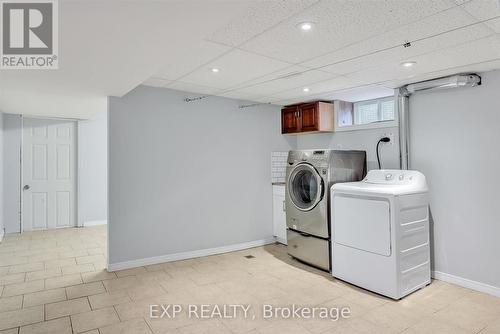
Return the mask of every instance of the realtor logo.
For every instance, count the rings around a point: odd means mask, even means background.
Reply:
[[[57,19],[57,0],[0,0],[0,16],[2,21],[1,28],[1,48],[0,52],[1,58],[0,69],[58,69],[58,38],[57,34],[58,30]]]

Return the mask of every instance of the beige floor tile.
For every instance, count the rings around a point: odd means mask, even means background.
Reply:
[[[157,296],[164,295],[166,294],[166,292],[161,286],[157,285],[158,286],[152,285],[138,285],[127,289],[127,292],[130,298],[134,301],[150,298],[153,298]]]
[[[432,318],[438,321],[449,323],[469,331],[478,332],[484,328],[500,316],[500,313],[485,306],[480,305],[476,303],[471,303],[470,301],[461,299],[433,314]]]
[[[45,285],[47,289],[52,289],[71,286],[81,284],[83,283],[82,279],[80,274],[73,274],[69,275],[66,275],[58,277],[51,278],[47,278],[45,281]]]
[[[9,273],[13,274],[18,273],[30,272],[35,271],[40,271],[45,269],[44,263],[42,262],[39,262],[35,263],[30,263],[18,265],[11,266],[9,270]]]
[[[76,260],[77,264],[86,264],[101,261],[105,261],[105,259],[103,255],[87,255],[89,256],[76,257]]]
[[[71,334],[72,332],[71,323],[69,317],[64,317],[66,318],[61,318],[21,327],[19,333],[20,334]]]
[[[99,329],[100,334],[151,334],[152,332],[146,322],[142,319],[135,319],[108,326]]]
[[[149,308],[138,304],[135,302],[129,302],[127,303],[119,304],[114,306],[115,309],[119,317],[122,321],[131,320],[135,318],[141,318],[149,316]]]
[[[35,280],[37,281],[33,281],[21,283],[17,283],[4,286],[3,292],[2,293],[2,297],[3,297],[26,294],[39,291],[44,290],[45,286],[44,281],[42,280]]]
[[[110,292],[124,289],[133,288],[138,282],[137,278],[134,276],[128,276],[126,277],[125,277],[114,279],[103,281],[103,285],[104,284],[107,291]]]
[[[42,291],[28,294],[25,294],[24,297],[23,306],[26,307],[48,304],[66,300],[66,292],[64,288],[58,288],[60,289],[55,289]]]
[[[45,267],[46,269],[63,268],[61,267],[76,265],[76,261],[74,257],[70,258],[62,258],[53,260],[45,261]]]
[[[425,317],[415,324],[411,326],[402,333],[407,334],[427,334],[431,333],[448,334],[462,334],[473,333],[475,332],[468,331],[455,325],[454,324],[437,320],[431,317]]]
[[[88,302],[88,298],[82,298],[65,301],[48,304],[45,305],[45,309],[46,319],[48,320],[62,317],[90,311],[90,306]]]
[[[143,267],[139,267],[135,268],[117,271],[115,272],[118,277],[120,277],[131,276],[136,275],[147,272],[145,271],[147,270]]]
[[[0,334],[18,334],[18,330],[19,330],[18,328],[14,328],[12,329],[4,330],[0,330]]]
[[[0,298],[0,313],[3,312],[9,311],[16,310],[21,308],[23,303],[22,298],[23,296],[19,295],[19,296]]]
[[[193,324],[185,326],[178,328],[178,331],[183,334],[195,334],[199,333],[214,334],[232,334],[233,332],[227,327],[218,319],[211,319],[209,320],[199,321]]]
[[[29,281],[43,279],[61,276],[62,275],[61,270],[60,268],[53,268],[49,269],[45,269],[40,271],[35,271],[26,273],[26,281]]]
[[[82,278],[85,283],[89,283],[91,282],[107,280],[117,278],[116,274],[112,272],[108,272],[104,270],[99,271],[84,273],[81,274]]]
[[[73,315],[71,317],[73,328],[76,333],[79,333],[106,326],[114,324],[121,322],[120,321],[113,307],[109,307],[84,313]]]
[[[24,273],[18,273],[16,274],[7,274],[3,276],[0,277],[0,285],[5,285],[17,283],[21,283],[25,281],[26,274]]]
[[[92,283],[86,283],[69,287],[66,288],[66,292],[68,299],[72,299],[87,296],[94,295],[106,292],[102,282],[94,282]]]
[[[27,325],[43,321],[44,317],[43,312],[43,306],[34,306],[36,307],[26,308],[19,310],[12,311],[0,313],[0,330],[13,328],[20,326]]]
[[[79,273],[91,272],[95,271],[94,266],[93,264],[80,264],[82,265],[77,265],[67,266],[61,267],[62,273],[64,275]]]
[[[109,293],[105,293],[93,295],[88,297],[90,303],[93,310],[107,307],[122,304],[127,303],[131,301],[130,297],[127,294],[125,290],[121,290]]]
[[[481,330],[480,334],[496,334],[500,333],[500,317],[495,320],[489,323],[485,328]]]
[[[57,333],[58,323],[65,333],[69,318],[75,321],[75,332],[82,331],[88,334],[121,333],[175,334],[188,333],[244,333],[248,334],[277,333],[364,333],[368,334],[387,333],[478,333],[485,334],[500,333],[500,299],[440,281],[433,281],[431,285],[396,302],[335,279],[326,273],[297,262],[289,257],[284,246],[273,245],[206,257],[147,266],[110,273],[105,270],[106,227],[93,227],[82,229],[65,229],[50,231],[39,231],[7,236],[0,246],[0,275],[0,324],[9,326],[9,334],[17,333],[17,327],[22,325],[22,332],[44,332]],[[252,322],[244,319],[197,320],[182,316],[176,319],[149,319],[150,304],[188,304],[192,303],[251,304],[259,312],[263,302],[279,305],[297,304],[301,305],[335,307],[350,307],[351,317],[340,321],[264,319],[259,314]],[[247,254],[255,255],[254,259],[244,259]],[[41,322],[44,312],[48,321]]]

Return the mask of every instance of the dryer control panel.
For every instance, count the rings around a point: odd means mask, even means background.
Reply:
[[[368,172],[363,182],[376,184],[399,185],[404,185],[417,184],[423,181],[425,182],[425,178],[421,172],[410,170],[372,170]]]

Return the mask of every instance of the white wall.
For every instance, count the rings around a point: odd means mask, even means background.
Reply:
[[[432,216],[433,260],[434,270],[446,278],[452,280],[458,277],[498,288],[483,286],[483,290],[500,295],[500,217],[498,209],[500,198],[498,175],[500,168],[500,154],[497,146],[500,141],[500,70],[482,74],[483,85],[478,87],[413,94],[410,99],[410,148],[411,168],[422,171],[426,175],[430,189],[430,209]]]
[[[3,164],[3,215],[4,225],[6,233],[13,233],[20,232],[20,219],[19,215],[20,201],[20,160],[21,138],[21,118],[19,115],[3,114],[3,137],[4,141]]]
[[[322,148],[329,149],[346,149],[365,150],[367,153],[367,165],[368,169],[378,169],[376,154],[376,145],[379,139],[391,133],[394,139],[392,143],[380,143],[380,157],[382,168],[394,168],[399,169],[399,140],[397,127],[386,128],[363,130],[348,131],[342,132],[306,135],[297,136],[297,143],[298,149],[318,149]]]
[[[285,151],[295,146],[296,137],[288,137],[280,135],[280,107],[266,105],[238,110],[239,101],[224,98],[212,97],[189,103],[184,102],[185,93],[159,88],[141,86],[121,98],[110,98],[109,105],[109,262],[114,269],[124,262],[179,253],[225,246],[259,240],[269,240],[272,235],[272,219],[271,154],[272,150]]]
[[[91,119],[78,122],[78,191],[78,222],[80,226],[98,223],[105,223],[107,219],[107,117],[107,112],[99,112]]]

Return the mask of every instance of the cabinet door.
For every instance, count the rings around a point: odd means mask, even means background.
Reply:
[[[294,107],[286,107],[282,109],[281,119],[282,125],[282,134],[298,132],[299,128],[298,127],[298,110],[296,106],[292,106]]]
[[[304,104],[299,107],[300,129],[301,132],[315,131],[319,130],[319,114],[318,110],[317,103],[307,103],[309,104]]]
[[[275,193],[273,196],[273,234],[278,242],[285,244],[287,243],[286,228],[286,224],[285,201],[285,196],[280,194]]]

